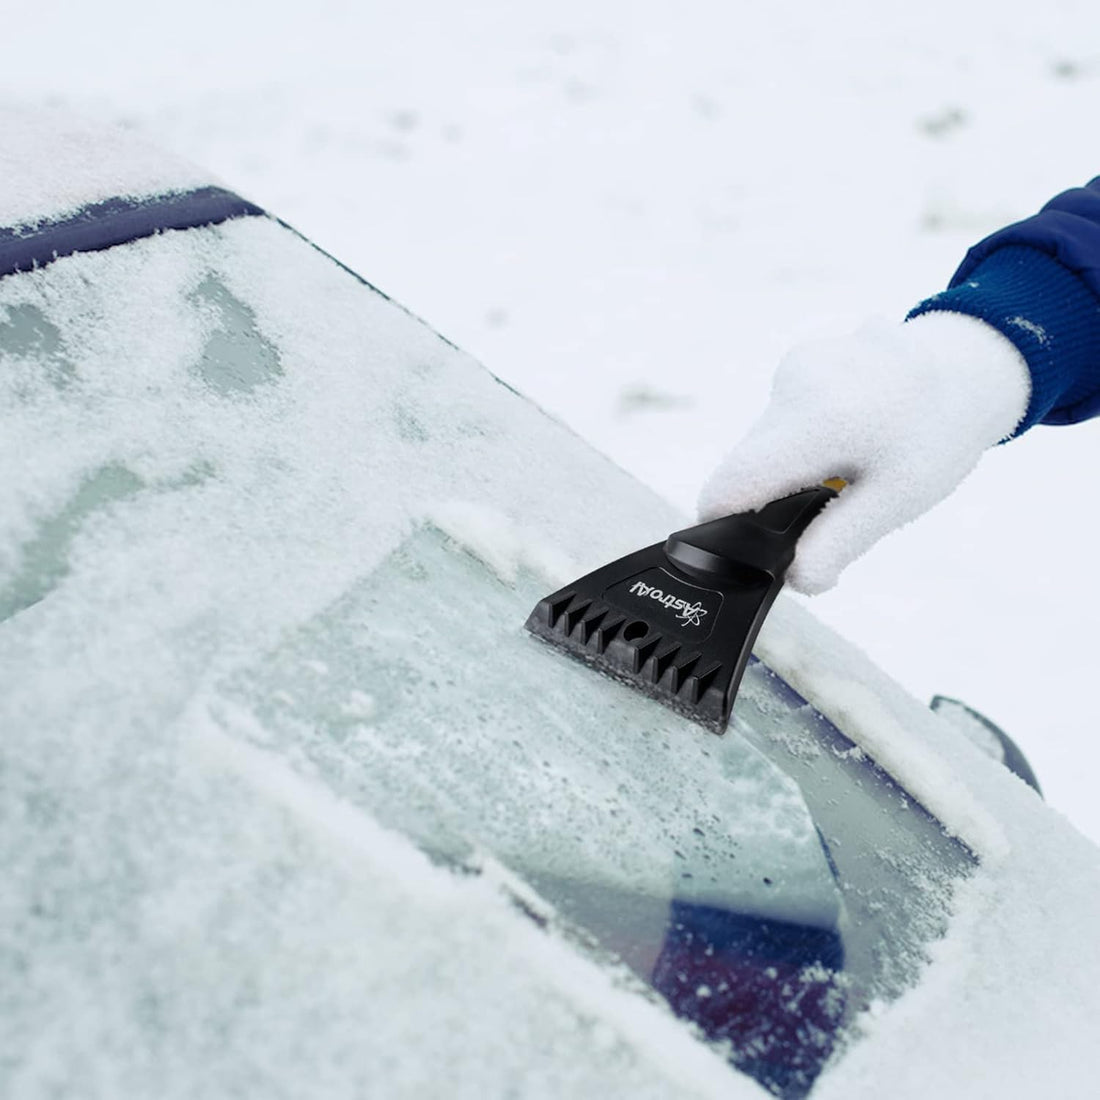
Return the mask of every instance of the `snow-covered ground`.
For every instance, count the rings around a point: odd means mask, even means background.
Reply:
[[[1100,174],[1100,15],[1083,0],[951,0],[904,6],[849,0],[826,5],[681,2],[435,3],[274,3],[264,6],[193,0],[183,9],[111,0],[99,4],[49,3],[6,12],[2,92],[124,121],[216,171],[238,190],[279,214],[401,301],[686,510],[710,467],[760,410],[775,360],[793,341],[848,330],[870,314],[895,317],[944,284],[968,244],[1007,221],[1029,214],[1055,192]],[[1093,688],[1100,596],[1091,472],[1100,457],[1100,422],[1071,429],[1041,429],[993,454],[952,500],[875,551],[812,607],[918,695],[953,694],[988,712],[1025,747],[1053,804],[1100,841],[1098,705]]]

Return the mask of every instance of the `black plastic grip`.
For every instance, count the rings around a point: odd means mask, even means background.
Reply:
[[[747,580],[752,572],[762,573],[773,579],[780,579],[792,562],[798,540],[809,524],[838,492],[826,486],[818,486],[770,503],[758,511],[734,514],[670,534],[665,544],[665,555],[679,567],[701,579],[712,577],[728,581]]]

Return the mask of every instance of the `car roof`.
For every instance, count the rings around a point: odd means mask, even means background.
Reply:
[[[144,198],[221,184],[211,173],[162,150],[126,128],[78,116],[65,109],[5,100],[0,102],[0,180],[0,227],[31,226],[72,215],[83,207],[111,200]]]

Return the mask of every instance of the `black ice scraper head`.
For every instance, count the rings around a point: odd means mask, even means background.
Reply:
[[[837,479],[765,505],[760,511],[736,514],[673,533],[665,540],[602,567],[539,601],[526,622],[528,630],[607,673],[645,691],[716,732],[723,733],[756,636],[782,585],[799,537],[813,519],[845,483]]]

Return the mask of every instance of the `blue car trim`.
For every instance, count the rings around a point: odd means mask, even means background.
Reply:
[[[69,217],[32,225],[0,228],[0,277],[34,269],[77,252],[98,251],[174,229],[185,229],[220,223],[236,217],[264,215],[263,210],[229,191],[218,187],[205,187],[189,191],[141,198],[115,198],[85,206]]]

